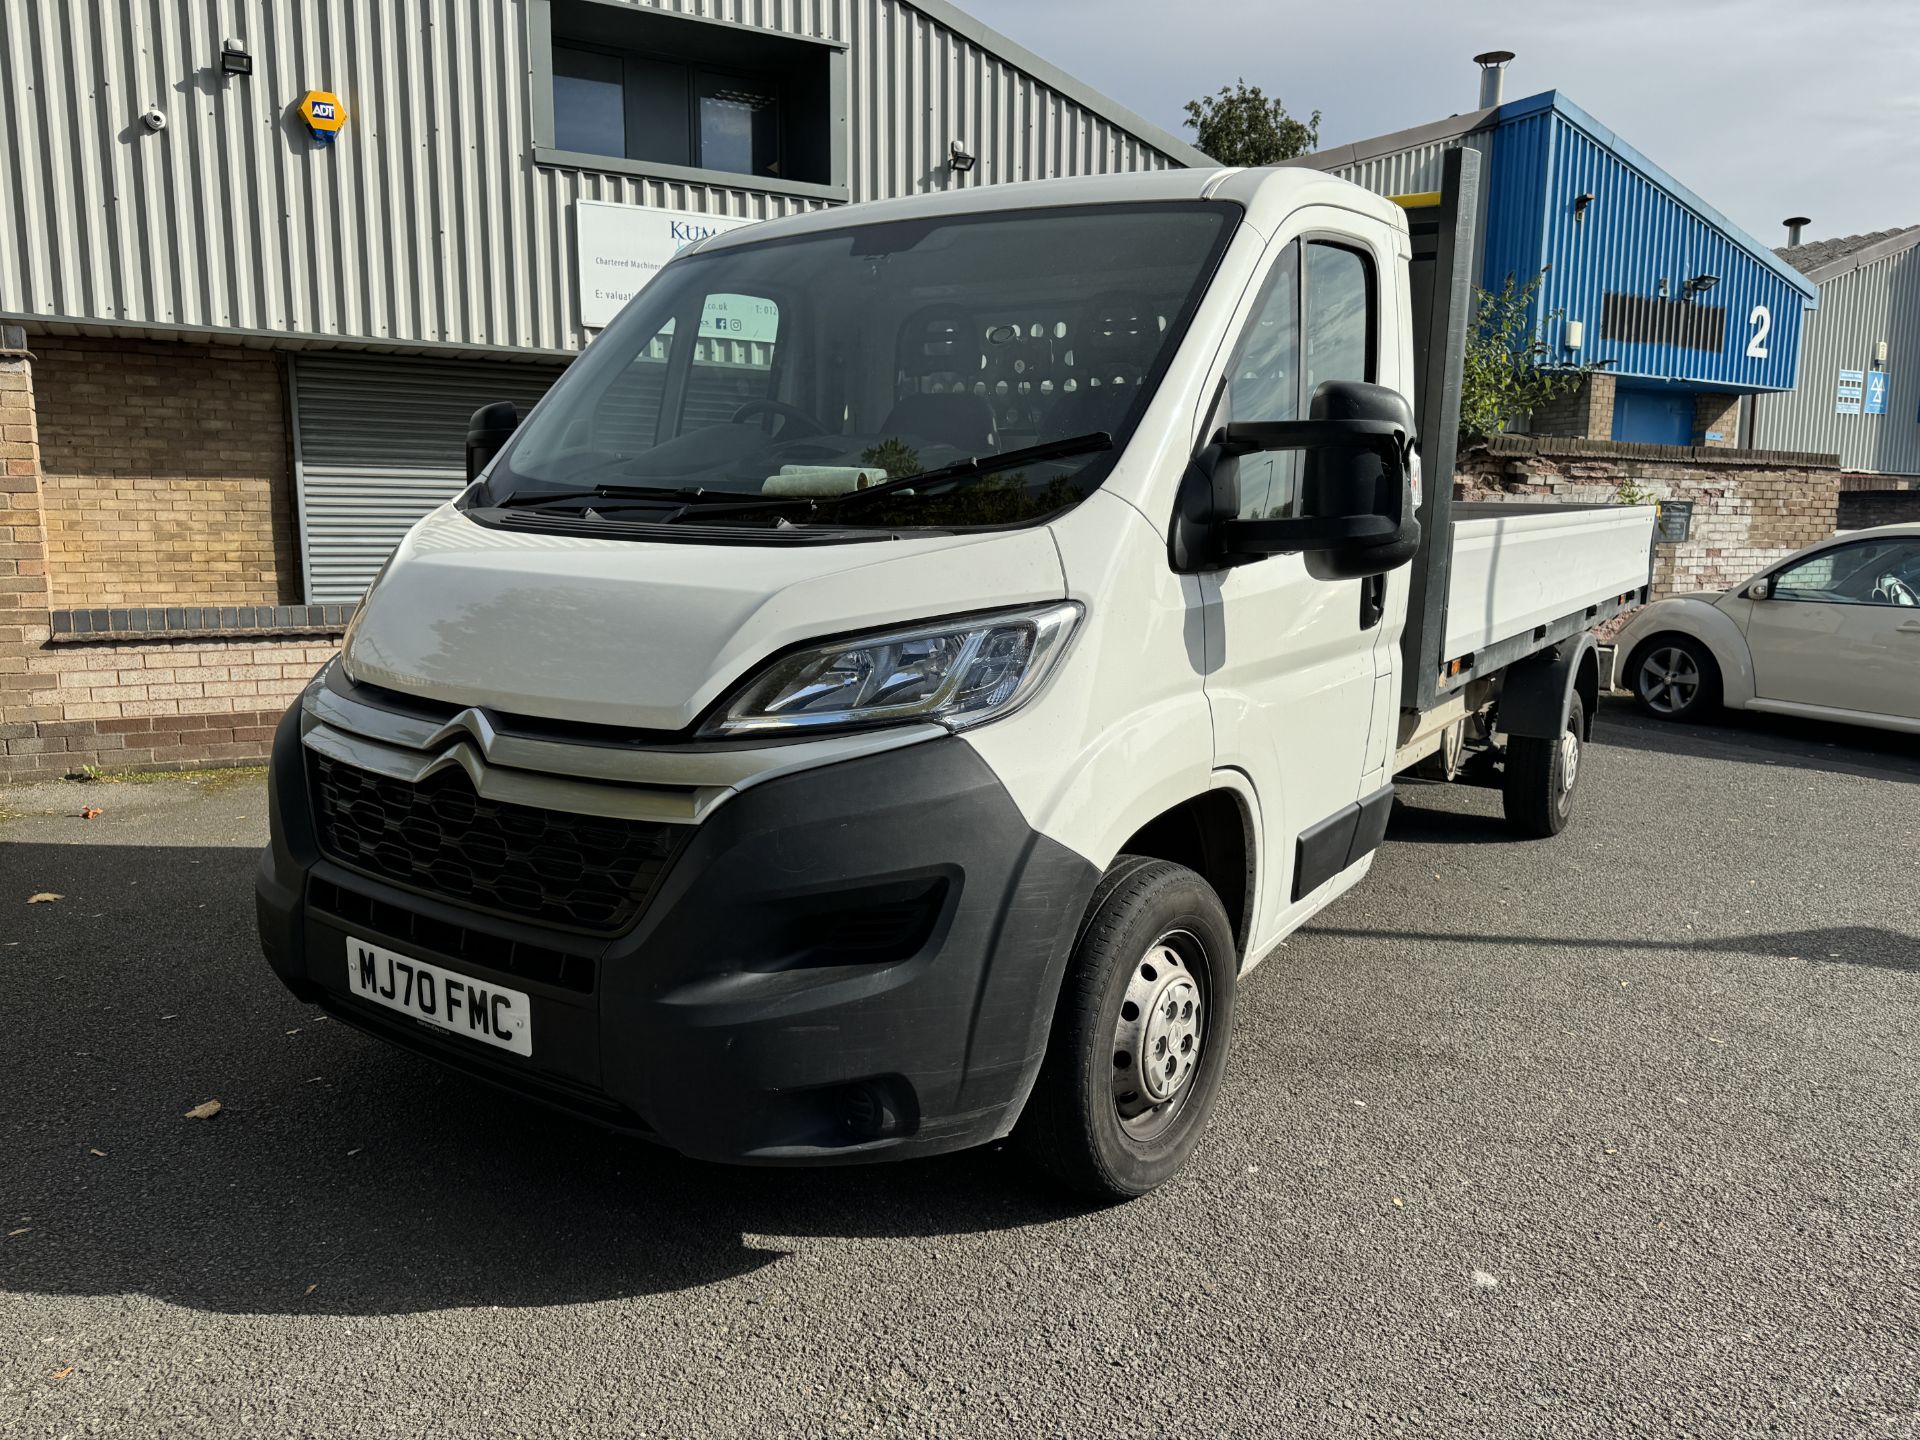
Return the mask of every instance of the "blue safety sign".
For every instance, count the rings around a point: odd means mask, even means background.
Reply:
[[[1867,372],[1865,379],[1864,402],[1864,413],[1868,415],[1880,415],[1886,413],[1890,381],[1888,374],[1883,369]]]

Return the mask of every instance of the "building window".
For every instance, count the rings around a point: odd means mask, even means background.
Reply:
[[[553,90],[557,143],[561,148],[595,154],[626,155],[623,64],[617,55],[571,46],[555,45]]]
[[[805,185],[836,185],[836,153],[845,129],[833,103],[835,68],[844,58],[838,48],[778,33],[586,0],[553,0],[550,10],[552,147],[560,151],[585,156]]]

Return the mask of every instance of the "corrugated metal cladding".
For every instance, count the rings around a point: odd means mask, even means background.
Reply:
[[[1363,160],[1339,164],[1305,160],[1382,195],[1414,194],[1438,190],[1445,151],[1464,143],[1485,157],[1482,285],[1497,292],[1511,276],[1521,286],[1544,273],[1536,299],[1536,315],[1584,321],[1585,343],[1578,358],[1612,361],[1611,370],[1623,376],[1737,390],[1793,388],[1803,311],[1811,298],[1806,289],[1770,262],[1767,252],[1598,126],[1557,92],[1546,92],[1458,122],[1460,133],[1434,136],[1429,126],[1395,149],[1392,136],[1358,145],[1386,147]],[[1717,286],[1683,302],[1685,280],[1710,273]],[[1581,219],[1573,201],[1584,193],[1594,196]],[[1562,334],[1557,320],[1542,337],[1557,346]],[[1610,313],[1624,322],[1615,329],[1604,324]]]
[[[1540,315],[1585,322],[1583,359],[1609,361],[1613,374],[1740,390],[1791,389],[1795,383],[1802,318],[1808,299],[1794,283],[1761,261],[1751,249],[1554,108],[1502,123],[1495,132],[1493,189],[1503,221],[1489,236],[1484,283],[1494,288],[1511,272],[1523,281],[1545,269],[1539,296]],[[1610,295],[1646,304],[1615,304],[1614,313],[1634,319],[1610,336],[1604,323]],[[1714,287],[1684,299],[1688,278],[1717,276]],[[1576,218],[1575,197],[1592,194],[1584,219]],[[1542,338],[1557,346],[1563,331],[1549,322]],[[1722,313],[1706,325],[1684,309]],[[1525,193],[1529,204],[1515,204],[1516,192]]]
[[[1484,165],[1490,158],[1492,136],[1489,130],[1435,140],[1347,164],[1328,167],[1329,173],[1383,196],[1413,195],[1437,192],[1442,185],[1442,166],[1447,152],[1464,145],[1481,153]]]
[[[571,205],[582,198],[760,219],[819,206],[819,199],[534,165],[528,0],[3,0],[0,25],[0,312],[45,321],[334,339],[379,346],[566,351],[583,343],[573,291]],[[658,0],[650,7],[837,41],[849,46],[849,190],[856,200],[936,187],[1169,165],[1168,155],[899,0]],[[334,147],[313,147],[292,110],[309,88],[340,93],[349,122]],[[242,36],[255,61],[251,78],[220,76],[217,55],[226,35]],[[980,158],[970,176],[950,176],[944,156],[955,138]],[[166,129],[150,133],[138,118],[151,105],[166,112]]]
[[[1754,404],[1753,445],[1763,448],[1838,454],[1846,469],[1901,476],[1920,475],[1920,247],[1913,247],[1820,282],[1821,308],[1809,317],[1798,388],[1790,394],[1760,396]],[[1884,415],[1836,414],[1838,372],[1844,369],[1865,372],[1874,368],[1875,350],[1879,340],[1887,341],[1888,404]]]
[[[465,433],[476,403],[510,399],[524,416],[563,370],[559,364],[512,364],[314,351],[297,354],[291,368],[305,602],[332,603],[357,599],[407,529],[423,515],[458,492],[465,483]]]

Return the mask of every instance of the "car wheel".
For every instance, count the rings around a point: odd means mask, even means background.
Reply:
[[[1698,720],[1707,717],[1718,706],[1720,695],[1720,671],[1710,651],[1700,642],[1686,635],[1670,634],[1655,637],[1638,648],[1630,660],[1629,681],[1638,705],[1649,714],[1665,720]]]
[[[1015,1134],[1034,1163],[1073,1190],[1111,1202],[1143,1195],[1176,1174],[1201,1140],[1221,1083],[1232,1026],[1237,954],[1229,919],[1216,893],[1201,876],[1183,866],[1144,857],[1122,856],[1096,888],[1062,989],[1047,1056]]]
[[[1571,818],[1575,793],[1583,770],[1585,721],[1583,698],[1577,693],[1570,697],[1565,727],[1556,739],[1511,735],[1507,742],[1504,770],[1503,812],[1511,828],[1533,838],[1548,838],[1560,833]]]

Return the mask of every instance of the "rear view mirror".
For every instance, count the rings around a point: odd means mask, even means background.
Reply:
[[[1350,579],[1382,574],[1410,562],[1420,539],[1411,486],[1415,425],[1408,401],[1390,389],[1360,382],[1328,381],[1314,393],[1308,420],[1227,424],[1196,457],[1183,483],[1171,548],[1176,566],[1185,569],[1237,564],[1278,554],[1304,553],[1309,572],[1320,579]],[[1259,451],[1304,450],[1299,515],[1278,519],[1240,519],[1237,466],[1224,462]]]
[[[517,427],[519,419],[516,407],[510,402],[495,402],[476,409],[471,417],[466,439],[466,477],[471,483],[505,445]]]

